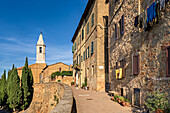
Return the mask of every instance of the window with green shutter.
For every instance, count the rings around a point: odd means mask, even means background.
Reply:
[[[86,60],[87,58],[87,48],[86,50]]]
[[[83,60],[85,60],[85,50],[83,53]]]
[[[72,46],[72,53],[74,53],[74,46]]]
[[[82,41],[84,38],[84,29],[82,29]]]
[[[91,42],[91,56],[94,52],[94,42]]]
[[[94,24],[94,13],[93,13],[91,18],[92,20],[91,28]]]
[[[89,21],[87,24],[87,35],[89,32]]]
[[[75,49],[76,51],[76,42],[74,47]]]

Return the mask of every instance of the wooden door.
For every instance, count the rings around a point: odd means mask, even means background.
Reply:
[[[134,88],[134,105],[140,107],[140,89],[136,88]]]

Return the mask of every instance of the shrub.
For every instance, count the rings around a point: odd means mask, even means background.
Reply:
[[[154,92],[153,94],[149,93],[147,93],[148,97],[147,95],[147,102],[146,100],[145,104],[149,110],[154,111],[156,111],[158,109],[167,109],[168,105],[168,100],[165,94],[161,93],[158,91]]]
[[[124,102],[125,100],[125,98],[121,96],[119,96],[120,101]]]
[[[71,85],[74,85],[74,82],[71,82]]]
[[[61,82],[61,80],[58,80],[58,82]]]

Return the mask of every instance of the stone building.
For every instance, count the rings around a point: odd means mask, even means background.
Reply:
[[[170,20],[169,22],[170,15],[169,2],[164,1],[164,4],[160,3],[160,0],[109,0],[109,20],[108,24],[109,30],[108,29],[109,39],[109,76],[108,80],[110,83],[110,90],[113,90],[131,101],[133,105],[142,108],[144,104],[144,101],[146,96],[146,92],[158,90],[166,93],[170,96],[170,63],[170,37],[169,33],[170,25]]]
[[[88,0],[88,1],[87,5],[78,25],[73,37],[71,41],[72,41],[73,45],[73,62],[74,66],[73,75],[75,79],[75,82],[80,88],[84,82],[85,84],[85,80],[87,77],[87,83],[90,90],[103,91],[105,91],[105,75],[107,74],[108,70],[108,66],[105,66],[108,64],[105,64],[105,60],[107,60],[107,53],[105,56],[105,52],[107,52],[107,46],[108,42],[106,29],[108,17],[108,3],[104,0]]]
[[[72,66],[70,65],[65,64],[61,62],[55,64],[49,65],[46,64],[45,58],[46,54],[45,50],[46,46],[43,40],[42,32],[39,36],[39,37],[36,47],[36,63],[28,66],[28,67],[32,69],[31,70],[33,75],[34,83],[50,82],[51,81],[51,77],[50,79],[52,73],[58,71],[72,71]],[[62,82],[67,82],[67,84],[71,85],[71,82],[73,82],[73,78],[72,76],[70,77],[65,77],[65,80]],[[22,71],[23,67],[19,67],[18,70],[18,74],[20,77],[20,79],[22,75]],[[72,80],[71,79],[72,77]]]

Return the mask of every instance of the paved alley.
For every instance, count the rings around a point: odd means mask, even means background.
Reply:
[[[106,92],[97,92],[93,91],[85,90],[78,88],[80,89],[76,89],[73,85],[72,87],[74,94],[75,102],[76,100],[77,113],[132,113],[130,107],[124,107],[117,103],[111,100],[110,101],[110,96],[108,96]]]

